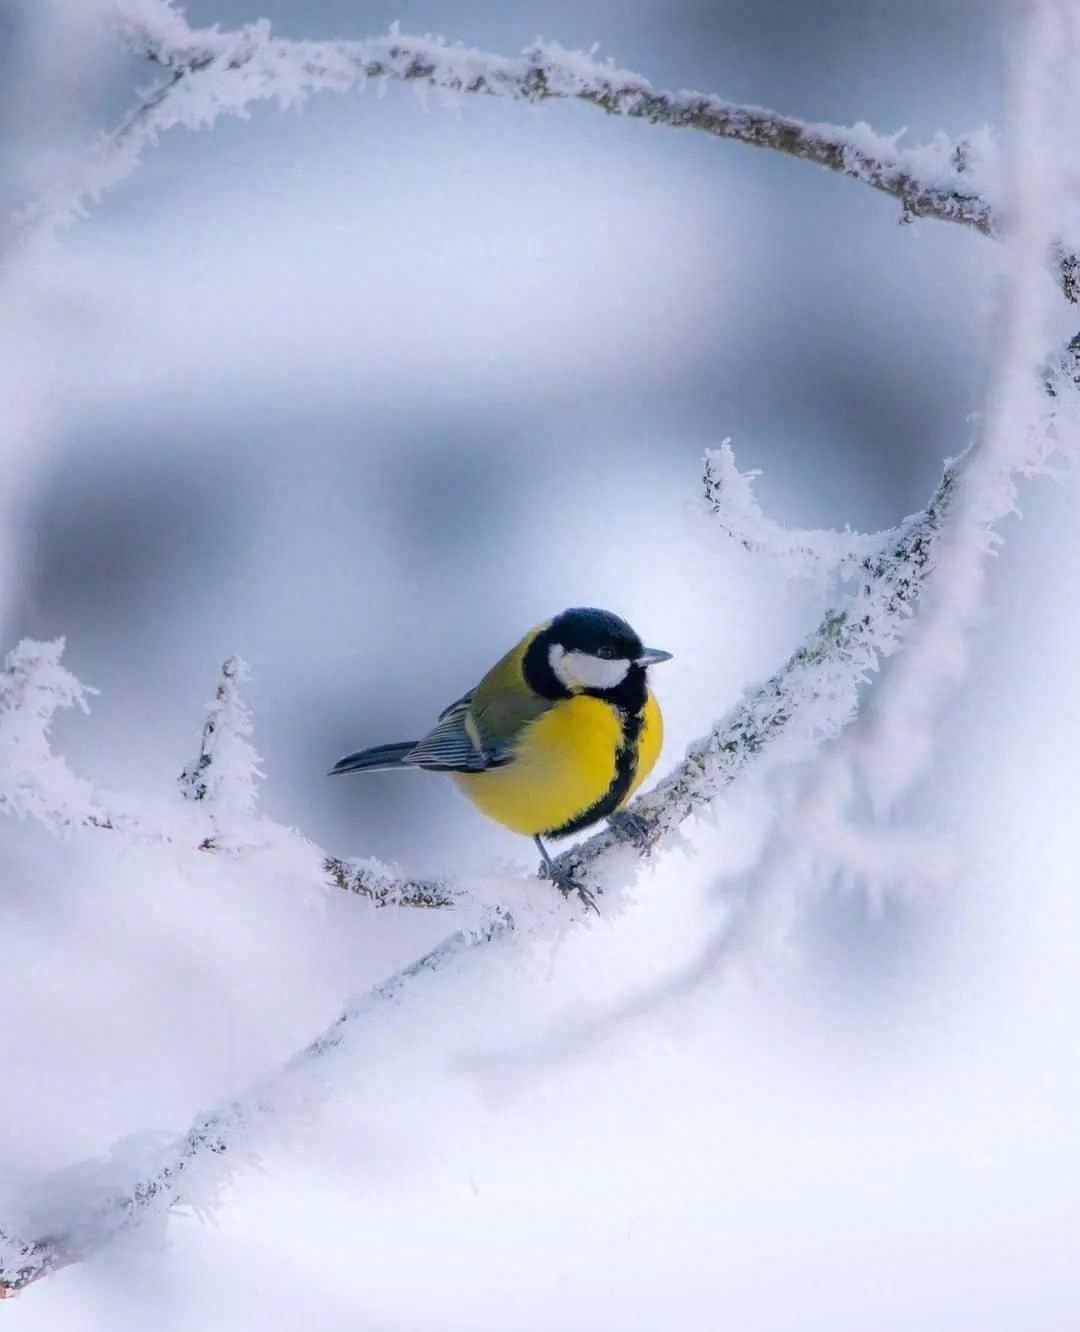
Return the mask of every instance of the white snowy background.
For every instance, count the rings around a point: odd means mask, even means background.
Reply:
[[[8,259],[0,334],[3,643],[67,635],[66,665],[101,694],[57,720],[54,745],[80,774],[168,809],[228,653],[247,659],[265,811],[338,855],[375,855],[421,873],[452,872],[528,913],[530,848],[472,813],[438,777],[390,775],[330,783],[324,770],[346,750],[415,734],[530,624],[567,604],[609,604],[676,657],[655,676],[669,729],[662,767],[787,655],[823,611],[824,591],[715,533],[697,509],[701,453],[730,435],[769,516],[797,527],[885,528],[922,504],[998,375],[1006,250],[958,226],[897,226],[895,201],[780,156],[560,104],[534,109],[471,97],[455,110],[392,85],[168,134],[129,178],[47,250]],[[1080,751],[1077,501],[1073,483],[1028,482],[980,596],[962,683],[944,699],[930,765],[873,836],[885,869],[870,880],[788,858],[753,866],[831,773],[826,764],[743,785],[644,876],[628,911],[563,933],[548,917],[421,984],[324,1071],[324,1095],[272,1118],[206,1216],[141,1227],[1,1307],[12,1329],[574,1329],[903,1330],[1066,1328],[1080,1303],[1080,998],[1076,752]],[[341,1007],[454,928],[442,913],[377,910],[316,883],[298,892],[295,862],[271,850],[242,863],[87,831],[60,842],[35,823],[0,823],[0,1214],[46,1234],[81,1199],[127,1185],[199,1113],[245,1090],[332,1022]],[[369,36],[394,21],[511,54],[536,34],[600,50],[663,86],[696,86],[804,116],[928,136],[1007,123],[1011,7],[979,3],[429,4],[199,0],[187,18],[232,27],[267,14],[283,35]],[[3,10],[3,204],[17,207],[72,167],[153,71],[119,55],[93,8],[26,1]],[[728,919],[732,887],[779,901],[745,946],[695,968]]]

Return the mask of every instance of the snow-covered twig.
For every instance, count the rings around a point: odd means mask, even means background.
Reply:
[[[215,696],[204,724],[199,756],[180,774],[179,784],[182,795],[189,800],[202,803],[208,810],[215,828],[219,820],[228,823],[250,817],[254,812],[257,796],[256,782],[263,775],[259,767],[260,759],[249,738],[252,730],[251,715],[239,692],[239,685],[250,677],[249,669],[242,659],[232,656],[223,663]],[[207,838],[205,848],[220,835],[216,832]]]
[[[232,1167],[230,1161],[242,1137],[256,1132],[286,1098],[302,1098],[318,1064],[347,1041],[355,1041],[372,1019],[407,988],[477,944],[492,941],[512,927],[508,916],[494,911],[475,931],[459,931],[346,1009],[332,1025],[268,1079],[245,1095],[197,1118],[185,1134],[163,1153],[159,1169],[136,1184],[128,1194],[94,1206],[88,1215],[74,1218],[68,1231],[25,1242],[0,1230],[0,1299],[61,1268],[86,1259],[122,1231],[191,1197],[184,1184],[197,1171],[199,1197],[211,1196],[228,1180]]]
[[[179,783],[184,798],[207,806],[211,825],[197,844],[202,851],[230,850],[234,846],[228,830],[240,828],[253,815],[256,799],[256,780],[262,777],[260,759],[250,740],[252,724],[250,711],[239,694],[239,685],[251,676],[247,665],[239,657],[231,657],[223,663],[216,693],[205,722],[199,756],[180,774]],[[323,873],[331,886],[369,900],[375,907],[450,908],[457,899],[452,887],[441,880],[416,878],[395,870],[374,859],[344,859],[321,853]]]
[[[1036,1],[1031,7],[1024,42],[1018,43],[1012,80],[1010,226],[1004,241],[1008,250],[1008,277],[997,322],[997,347],[984,421],[980,422],[980,446],[961,485],[935,582],[910,647],[871,707],[852,755],[879,814],[893,806],[930,762],[945,701],[968,667],[969,637],[982,608],[987,557],[1001,541],[994,527],[1018,509],[1017,478],[1050,471],[1055,454],[1077,437],[1077,337],[1050,371],[1050,404],[1043,397],[1039,368],[1053,337],[1053,292],[1043,278],[1044,259],[1056,221],[1065,214],[1080,158],[1065,127],[1073,124],[1080,106],[1074,72],[1080,49],[1080,26],[1065,7]],[[1059,390],[1069,384],[1075,390],[1064,396]]]
[[[460,902],[461,891],[445,880],[419,878],[390,868],[375,860],[343,859],[327,856],[324,861],[324,868],[328,879],[333,886],[367,899],[376,907],[399,907],[442,909],[451,908]]]
[[[64,639],[43,643],[25,640],[7,655],[0,677],[0,813],[35,819],[53,832],[67,836],[81,829],[114,832],[130,842],[191,844],[206,852],[225,852],[289,841],[302,845],[322,871],[313,875],[312,886],[319,881],[361,897],[377,907],[451,908],[461,895],[445,880],[412,876],[373,859],[344,859],[321,852],[295,831],[253,814],[258,757],[250,743],[250,715],[237,690],[247,668],[237,657],[226,661],[203,732],[199,758],[180,775],[181,791],[209,815],[209,824],[198,825],[150,807],[149,802],[102,791],[71,771],[62,757],[51,752],[50,731],[56,710],[76,706],[88,712],[87,695],[94,693],[61,664]]]
[[[73,774],[63,759],[51,752],[50,731],[56,711],[75,706],[88,711],[87,695],[92,692],[61,664],[65,641],[61,638],[48,642],[23,641],[6,656],[0,676],[0,811],[21,818],[35,818],[57,833],[65,833],[95,817],[107,817],[95,810],[90,785]]]
[[[864,534],[852,531],[812,531],[787,528],[765,516],[753,492],[753,482],[759,471],[739,472],[729,440],[724,440],[718,450],[706,450],[704,476],[705,503],[721,532],[751,553],[762,554],[779,563],[790,576],[815,578],[826,582],[856,574],[863,559],[881,550],[889,533]]]
[[[407,36],[394,29],[387,35],[364,40],[303,41],[275,37],[264,19],[234,32],[192,28],[168,0],[113,0],[123,36],[132,50],[166,71],[164,78],[146,93],[108,136],[77,178],[66,181],[24,213],[22,219],[50,226],[66,225],[133,169],[145,148],[171,127],[207,128],[221,115],[245,116],[253,103],[268,98],[290,106],[315,92],[363,87],[369,79],[425,84],[451,96],[472,93],[531,103],[573,99],[617,116],[698,131],[796,157],[867,184],[900,202],[904,219],[930,218],[961,223],[992,237],[1000,232],[995,144],[985,130],[953,142],[940,134],[925,146],[901,146],[900,135],[879,135],[862,122],[850,127],[803,121],[769,109],[696,92],[655,90],[645,77],[553,42],[538,41],[513,57],[450,44],[434,36]],[[1080,296],[1080,255],[1059,240],[1052,255],[1060,284],[1071,301]]]

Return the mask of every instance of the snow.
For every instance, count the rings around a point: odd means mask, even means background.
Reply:
[[[88,712],[87,689],[60,664],[65,642],[60,638],[51,643],[35,643],[24,640],[6,656],[0,680],[0,808],[11,816],[36,818],[55,832],[64,833],[93,815],[94,806],[89,785],[75,777],[62,759],[51,752],[50,733],[56,710],[76,706]]]
[[[866,777],[904,791],[919,773],[909,753],[963,738],[945,715],[967,652],[1015,677],[1005,635],[979,634],[991,530],[1015,508],[1015,477],[1036,472],[1075,436],[1073,386],[1063,382],[1048,416],[1040,380],[1050,336],[1042,262],[1052,228],[1038,108],[1016,157],[1028,181],[1014,195],[1010,317],[988,423],[960,463],[949,465],[927,508],[883,533],[797,531],[767,518],[726,442],[704,462],[711,559],[725,546],[816,584],[829,609],[801,647],[707,731],[637,807],[661,837],[651,858],[603,832],[567,857],[602,893],[599,921],[519,873],[495,871],[452,887],[453,911],[431,911],[432,949],[393,961],[377,939],[379,913],[352,894],[327,892],[327,854],[258,809],[260,770],[240,659],[225,662],[196,758],[170,796],[102,791],[52,751],[56,712],[85,709],[87,691],[62,663],[63,641],[19,644],[0,678],[0,807],[12,820],[0,931],[5,946],[3,1139],[12,1145],[0,1177],[0,1273],[20,1280],[53,1262],[88,1260],[21,1294],[13,1327],[141,1326],[164,1302],[178,1327],[280,1325],[451,1327],[897,1327],[1049,1325],[1076,1297],[1075,1064],[1075,903],[1069,793],[1031,794],[1046,772],[1017,742],[1058,733],[1056,696],[1040,715],[1034,695],[970,682],[975,734],[1004,756],[973,801],[964,772],[936,788],[955,838],[936,842],[913,824],[878,829],[853,817]],[[128,171],[161,128],[208,125],[269,95],[284,105],[371,74],[524,95],[539,69],[549,94],[601,98],[627,113],[653,95],[638,77],[546,42],[509,61],[396,31],[374,43],[280,43],[263,22],[235,34],[190,30],[170,4],[125,0],[128,39],[208,65],[114,138],[89,176],[59,192],[41,215],[61,221]],[[880,918],[907,919],[912,930],[896,984],[860,989],[851,958],[819,937],[830,899],[855,885]],[[844,148],[848,170],[907,174],[917,159],[866,129],[802,128]],[[1067,680],[1077,657],[1076,625],[1051,621],[1044,591],[1022,622],[1025,653],[1045,652]],[[919,160],[923,181],[938,190],[985,169],[940,141]],[[385,903],[409,899],[410,879],[375,860],[342,861]],[[906,644],[873,724],[842,740],[879,665]],[[1071,581],[1076,557],[1048,539],[1029,559]],[[1004,695],[1025,700],[1012,719],[987,704]],[[1031,56],[1038,76],[1060,37]],[[883,767],[852,763],[849,742]]]
[[[210,706],[203,734],[203,741],[198,759],[183,771],[180,780],[181,791],[187,799],[204,802],[215,822],[219,820],[225,828],[231,828],[254,814],[257,796],[257,782],[264,776],[259,767],[260,759],[251,742],[252,722],[250,713],[240,694],[240,685],[251,676],[247,665],[241,658],[233,657],[224,662],[215,699]]]
[[[665,834],[710,804],[759,756],[779,754],[785,763],[806,761],[825,738],[837,735],[856,713],[858,687],[886,654],[895,650],[933,559],[945,507],[941,498],[890,535],[862,568],[864,582],[846,608],[831,609],[820,627],[777,675],[747,696],[732,715],[691,748],[683,762],[633,808]],[[427,992],[436,973],[459,971],[466,953],[501,942],[510,929],[534,944],[564,939],[572,906],[549,897],[537,910],[507,883],[478,894],[479,916],[429,954],[347,1007],[324,1034],[237,1100],[199,1116],[187,1132],[166,1148],[153,1172],[127,1184],[128,1199],[88,1205],[77,1197],[66,1225],[51,1220],[47,1233],[60,1235],[64,1256],[88,1256],[120,1230],[182,1202],[202,1211],[212,1209],[230,1175],[235,1151],[260,1135],[267,1121],[295,1119],[321,1081],[325,1059],[381,1026],[384,1006],[419,986]],[[201,853],[220,875],[235,856],[241,884],[252,873],[292,884],[299,903],[324,881],[326,856],[295,833],[254,816],[258,758],[251,744],[251,717],[238,692],[247,668],[233,657],[225,663],[203,734],[200,756],[181,776],[181,791],[210,824],[200,826],[180,818],[157,828],[151,838],[163,854],[178,853],[190,874]],[[81,685],[58,665],[63,644],[23,645],[9,660],[7,713],[15,740],[30,736],[15,752],[40,787],[28,809],[48,826],[106,822],[118,839],[136,830],[138,845],[146,840],[148,822],[131,796],[117,806],[136,813],[113,818],[84,785],[78,813],[72,813],[64,766],[54,809],[41,777],[56,770],[45,739],[55,706],[82,700]],[[807,782],[811,801],[802,800],[753,872],[753,882],[730,895],[734,905],[724,926],[675,995],[756,940],[758,918],[774,900],[768,883],[778,881],[789,900],[793,868],[815,857],[827,810],[820,802],[831,784]],[[637,854],[604,832],[563,857],[601,893],[605,919],[614,920],[637,900],[626,891],[638,879]],[[7,1258],[9,1282],[35,1262],[18,1250]],[[17,813],[26,778],[15,771],[8,799]],[[716,489],[713,455],[706,459],[706,481]],[[957,473],[948,470],[940,493],[948,494]],[[755,514],[744,486],[740,511]]]

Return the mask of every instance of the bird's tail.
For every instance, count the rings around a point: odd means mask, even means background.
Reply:
[[[347,755],[337,762],[330,771],[330,775],[362,771],[375,771],[393,769],[403,767],[405,757],[416,745],[418,741],[409,741],[378,746]]]

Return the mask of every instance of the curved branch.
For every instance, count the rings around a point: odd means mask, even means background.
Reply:
[[[739,704],[698,741],[667,777],[631,806],[637,826],[631,839],[623,830],[605,830],[564,854],[556,864],[604,892],[599,880],[610,867],[627,880],[626,851],[637,865],[654,846],[673,839],[680,825],[709,805],[758,758],[799,737],[813,745],[839,733],[856,716],[860,688],[882,659],[896,650],[933,572],[945,521],[981,444],[978,437],[961,459],[948,464],[926,507],[886,535],[881,549],[861,560],[859,590],[828,611],[819,625],[774,676],[747,692]],[[357,1038],[391,1000],[476,947],[509,934],[514,922],[505,911],[489,912],[476,930],[461,930],[345,1010],[326,1031],[246,1095],[202,1116],[166,1152],[159,1168],[124,1194],[74,1220],[66,1232],[25,1241],[0,1231],[0,1296],[11,1294],[58,1269],[88,1257],[123,1230],[190,1198],[183,1185],[198,1165],[199,1188],[206,1188],[206,1172],[221,1185],[244,1137],[304,1091],[310,1069],[329,1052]],[[385,905],[415,890],[425,906],[450,906],[459,899],[442,881],[401,880],[371,863],[326,859],[323,866],[336,884]],[[1052,417],[1063,390],[1080,386],[1080,339],[1075,339],[1048,372],[1046,387]],[[64,698],[77,684],[65,681]],[[1027,468],[1022,451],[1015,466]],[[616,906],[618,899],[609,894],[604,902]]]
[[[747,692],[736,708],[689,748],[685,758],[662,781],[631,804],[639,846],[646,850],[668,838],[682,823],[711,804],[761,754],[800,726],[817,743],[839,733],[856,715],[860,688],[882,661],[898,649],[913,610],[933,570],[937,542],[946,513],[953,500],[964,462],[974,454],[971,448],[960,461],[949,463],[927,506],[890,534],[881,551],[860,561],[862,584],[849,599],[826,612],[824,619],[773,677]],[[607,858],[628,840],[626,834],[616,828],[604,830],[561,855],[555,863],[572,877],[595,878]]]
[[[883,136],[861,122],[849,127],[803,121],[771,109],[692,91],[656,91],[645,77],[551,42],[537,42],[513,58],[451,44],[429,36],[404,36],[394,29],[386,36],[362,40],[303,41],[275,37],[265,19],[234,32],[193,28],[164,0],[152,14],[144,2],[129,12],[123,0],[116,0],[122,35],[132,50],[167,71],[167,76],[146,94],[102,144],[82,175],[24,212],[22,221],[55,226],[68,223],[127,173],[162,132],[178,124],[204,129],[223,114],[244,116],[255,101],[270,99],[293,105],[316,91],[362,88],[369,79],[394,80],[430,87],[445,95],[479,94],[535,104],[551,100],[575,100],[618,116],[676,128],[688,128],[804,160],[863,183],[899,201],[903,219],[928,218],[959,223],[995,238],[1000,232],[994,145],[984,130],[953,143],[941,134],[928,145],[901,148],[898,135]],[[1059,241],[1052,256],[1059,284],[1070,302],[1080,298],[1080,254]]]
[[[303,1094],[313,1066],[363,1029],[366,1020],[376,1015],[408,987],[476,945],[490,942],[512,928],[509,916],[495,912],[475,932],[460,931],[368,993],[277,1072],[243,1096],[197,1118],[186,1133],[165,1151],[158,1169],[137,1183],[128,1193],[92,1207],[87,1215],[77,1218],[66,1233],[49,1235],[27,1243],[0,1230],[0,1299],[13,1294],[57,1270],[88,1258],[117,1235],[153,1214],[162,1214],[185,1199],[184,1182],[198,1164],[200,1192],[223,1182],[231,1172],[230,1157],[242,1135],[251,1133],[272,1115],[284,1096]]]
[[[643,76],[551,42],[538,41],[513,58],[448,43],[430,36],[401,35],[394,26],[388,36],[363,40],[301,41],[274,37],[265,20],[234,33],[190,29],[173,9],[163,6],[159,23],[127,19],[123,29],[131,49],[170,71],[170,79],[143,104],[148,115],[156,112],[180,80],[200,78],[213,86],[221,111],[238,111],[237,102],[284,95],[292,99],[326,88],[340,90],[374,77],[420,83],[452,93],[475,93],[534,103],[550,100],[579,100],[613,115],[679,128],[693,128],[717,137],[782,152],[859,180],[899,200],[908,218],[927,217],[959,222],[992,236],[998,229],[993,207],[974,185],[973,166],[981,145],[974,136],[953,146],[943,136],[927,147],[899,148],[897,136],[880,136],[862,122],[850,127],[803,121],[757,105],[737,103],[701,92],[656,90]]]
[[[819,733],[839,729],[854,715],[858,688],[879,657],[894,649],[931,566],[934,546],[960,470],[950,464],[926,509],[901,525],[885,549],[863,563],[864,588],[842,608],[829,611],[819,628],[772,678],[749,692],[734,710],[691,747],[685,759],[654,790],[632,804],[649,835],[631,845],[638,856],[719,795],[756,758],[800,725]],[[514,923],[506,912],[494,912],[473,932],[460,931],[344,1011],[335,1023],[273,1075],[243,1097],[197,1119],[188,1132],[169,1149],[160,1168],[124,1195],[74,1222],[68,1233],[25,1242],[0,1235],[0,1290],[15,1291],[61,1267],[87,1257],[120,1232],[154,1211],[163,1212],[182,1200],[185,1174],[197,1160],[222,1174],[241,1137],[273,1114],[276,1106],[289,1099],[313,1062],[357,1035],[385,1003],[472,948],[508,934]],[[619,833],[599,833],[559,859],[573,874],[595,879],[626,845]],[[351,887],[351,863],[330,860],[344,887],[367,894],[367,889]],[[432,893],[452,899],[445,885],[433,884]],[[378,879],[366,883],[377,893]]]
[[[856,574],[863,559],[880,551],[892,532],[861,533],[850,530],[799,530],[786,527],[764,515],[753,492],[753,483],[760,471],[739,472],[729,440],[724,440],[718,450],[707,449],[705,455],[704,488],[706,505],[721,533],[750,553],[764,556],[780,564],[789,576],[817,578],[822,581],[845,580]]]
[[[297,97],[317,88],[350,86],[364,75],[428,82],[436,87],[537,101],[555,97],[577,98],[616,114],[694,128],[786,152],[856,177],[902,200],[908,213],[960,221],[992,236],[997,224],[990,204],[975,192],[919,174],[894,146],[889,154],[862,132],[807,125],[755,108],[740,107],[692,94],[656,94],[640,78],[550,46],[537,47],[515,61],[392,35],[378,43],[281,43],[262,24],[239,35],[213,33],[211,47],[176,46],[178,14],[162,5],[173,27],[171,40],[143,52],[171,71],[169,79],[129,117],[127,149],[135,151],[169,123],[207,123],[223,110],[239,114],[256,97]],[[895,651],[934,566],[943,523],[965,471],[964,462],[949,465],[926,508],[886,537],[880,550],[862,556],[859,589],[828,612],[819,626],[773,677],[747,693],[735,709],[693,746],[673,772],[632,807],[645,834],[632,845],[639,855],[710,803],[756,759],[786,739],[818,741],[839,732],[856,713],[860,687],[882,658]],[[310,1068],[364,1030],[364,1023],[411,986],[474,947],[503,936],[513,927],[506,913],[495,913],[475,933],[459,932],[342,1013],[330,1028],[250,1093],[198,1119],[166,1153],[159,1167],[128,1191],[74,1220],[64,1233],[26,1242],[0,1232],[0,1295],[19,1289],[62,1266],[80,1260],[147,1215],[164,1212],[185,1197],[185,1180],[208,1165],[219,1183],[243,1137],[276,1113],[297,1089],[308,1093]],[[626,833],[603,832],[559,858],[571,874],[594,879],[621,859]],[[369,867],[326,858],[325,869],[343,887],[376,897],[382,880]],[[96,814],[75,791],[71,805],[83,809],[82,822],[96,822]],[[197,87],[211,96],[208,105],[189,100]],[[962,151],[954,171],[964,175]]]

